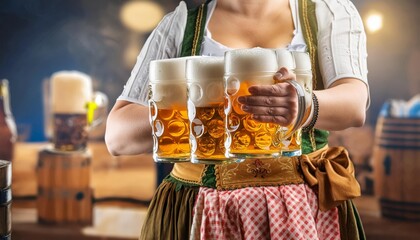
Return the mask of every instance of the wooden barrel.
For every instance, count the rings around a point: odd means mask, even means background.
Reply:
[[[0,160],[0,240],[7,240],[11,239],[11,204],[12,200],[11,181],[11,175],[12,171],[10,161]]]
[[[93,196],[92,189],[90,185],[91,159],[91,155],[89,151],[60,152],[49,149],[43,149],[39,154],[37,169],[37,176],[38,190],[37,199],[38,221],[41,223],[62,223],[80,225],[92,225],[92,200]]]
[[[420,119],[406,118],[379,117],[377,124],[375,138],[375,145],[373,153],[375,195],[379,197],[382,216],[393,218],[420,221],[420,124]]]

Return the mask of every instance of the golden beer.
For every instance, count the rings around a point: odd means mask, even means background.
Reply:
[[[225,161],[225,137],[224,110],[223,104],[220,104],[213,107],[196,107],[196,116],[191,123],[191,131],[192,161],[197,162],[215,163]]]
[[[168,161],[180,159],[185,158],[189,158],[190,151],[189,140],[189,125],[187,113],[186,109],[181,110],[163,109],[158,109],[156,117],[152,123],[152,127],[154,142],[154,159],[161,161]],[[156,110],[152,108],[152,112]],[[155,115],[154,113],[151,114]]]
[[[224,61],[222,57],[202,57],[194,59],[187,60],[186,72],[188,85],[188,112],[190,125],[191,162],[195,163],[218,164],[240,160],[233,158],[228,159],[225,155],[225,143],[226,135],[225,124],[224,103],[225,99],[224,94]]]
[[[292,157],[293,156],[297,156],[301,155],[302,132],[301,128],[300,128],[295,131],[288,137],[282,137],[283,134],[280,132],[282,132],[281,127],[277,130],[279,135],[280,143],[282,151],[282,156]],[[286,135],[286,131],[288,131],[289,130],[284,130],[284,135]],[[287,128],[288,129],[292,128],[291,127],[291,126]]]
[[[155,162],[181,162],[190,161],[190,145],[189,138],[190,134],[187,107],[187,84],[185,74],[185,68],[186,60],[191,57],[184,57],[182,58],[164,59],[151,61],[149,74],[150,84],[149,115],[154,145],[153,150],[153,157]]]
[[[251,49],[240,49],[227,51],[225,55],[225,89],[228,100],[226,108],[226,115],[227,139],[226,144],[227,154],[229,157],[250,158],[269,158],[281,156],[286,144],[295,146],[300,149],[300,131],[298,131],[303,118],[305,106],[304,95],[302,87],[295,80],[285,81],[294,87],[298,95],[298,113],[294,123],[290,126],[282,126],[272,123],[264,123],[253,120],[252,115],[242,111],[241,105],[238,101],[238,97],[242,96],[251,95],[248,90],[250,86],[263,85],[275,85],[274,74],[282,67],[290,68],[294,67],[292,55],[287,50],[277,52],[273,50],[260,48],[253,48]]]
[[[261,77],[257,80],[247,81],[242,81],[239,90],[235,92],[235,89],[227,89],[229,100],[231,107],[229,114],[227,116],[228,144],[230,144],[229,153],[229,157],[259,157],[259,158],[280,156],[282,147],[280,142],[274,141],[276,132],[278,125],[273,123],[264,123],[253,120],[251,114],[246,113],[241,109],[241,105],[237,100],[239,96],[250,95],[248,88],[257,83],[261,84],[268,81],[272,83],[272,75]]]

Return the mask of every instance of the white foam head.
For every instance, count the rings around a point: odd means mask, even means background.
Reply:
[[[91,78],[87,74],[77,71],[60,71],[53,74],[50,81],[51,87],[51,108],[53,113],[66,113],[75,114],[86,113],[86,103],[92,100],[92,82]]]
[[[224,61],[223,57],[204,57],[188,59],[186,63],[186,77],[188,82],[198,82],[202,83],[203,82],[214,81],[213,79],[223,79],[224,73]]]
[[[189,87],[189,98],[192,103],[197,107],[201,107],[217,105],[223,103],[224,99],[224,57],[201,57],[187,60],[186,69],[187,80]]]
[[[150,62],[149,71],[149,77],[152,93],[151,100],[153,100],[158,108],[165,109],[182,108],[187,106],[187,94],[186,71],[186,61],[189,59],[197,58],[197,56],[190,57],[185,57],[166,59],[154,60]]]
[[[275,50],[277,58],[278,66],[280,68],[284,67],[290,70],[293,69],[295,69],[295,63],[291,52],[288,50],[284,48],[280,49],[277,49]]]
[[[151,83],[165,82],[172,81],[178,81],[185,82],[186,80],[185,68],[187,59],[197,58],[193,56],[191,57],[183,57],[167,59],[151,60],[149,67],[149,78]]]
[[[248,49],[238,49],[225,52],[225,74],[229,75],[232,74],[244,74],[263,72],[275,72],[278,70],[278,66],[275,51],[270,49],[258,48],[252,48]]]
[[[312,70],[310,57],[309,53],[305,52],[303,52],[293,51],[292,54],[293,57],[295,62],[295,69],[299,71],[300,70]]]

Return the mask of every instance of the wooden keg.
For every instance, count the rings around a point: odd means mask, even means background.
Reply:
[[[12,200],[11,181],[11,173],[12,175],[11,163],[8,161],[0,160],[0,240],[7,240],[11,239],[11,204]]]
[[[375,138],[375,144],[373,153],[375,194],[380,200],[381,213],[385,217],[420,221],[420,124],[420,119],[406,118],[379,117],[377,124]]]
[[[93,196],[92,189],[90,185],[91,161],[91,155],[89,151],[81,151],[63,152],[50,149],[43,149],[39,154],[37,169],[37,176],[38,190],[37,199],[38,221],[42,223],[61,223],[81,225],[92,225],[92,200]]]

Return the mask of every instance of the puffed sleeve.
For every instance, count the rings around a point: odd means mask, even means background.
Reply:
[[[350,0],[313,0],[316,4],[316,13],[318,25],[318,50],[321,74],[323,75],[324,86],[329,87],[333,82],[342,78],[353,78],[361,80],[368,86],[367,75],[367,61],[366,36],[361,18],[356,8]]]
[[[187,19],[187,7],[185,2],[181,1],[178,7],[172,12],[167,14],[161,21],[148,38],[138,56],[137,61],[126,84],[125,85],[122,93],[117,100],[125,100],[147,106],[148,96],[149,70],[149,62],[156,59],[162,59],[178,57],[181,51],[182,40],[184,35],[184,31]]]

